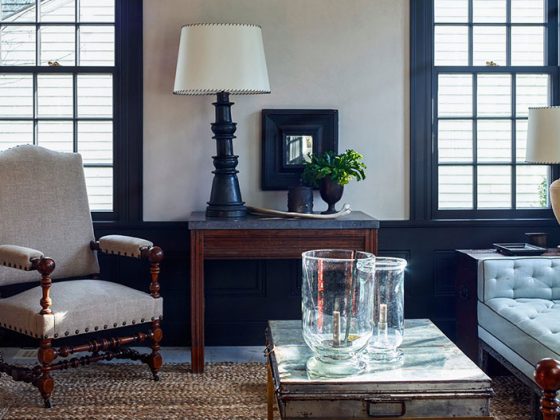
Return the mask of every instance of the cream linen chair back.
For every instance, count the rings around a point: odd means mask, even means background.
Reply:
[[[57,265],[52,278],[78,277],[100,272],[97,257],[90,249],[90,241],[94,240],[92,221],[89,207],[81,156],[73,153],[59,153],[38,146],[24,145],[0,152],[0,245],[16,245],[35,249],[54,259]],[[26,272],[0,266],[0,286],[18,283],[41,281],[37,272]]]

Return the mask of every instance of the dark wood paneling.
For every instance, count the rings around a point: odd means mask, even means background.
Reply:
[[[451,339],[460,338],[460,331],[455,331],[455,302],[461,291],[456,290],[454,283],[457,262],[454,250],[460,248],[489,248],[493,242],[506,242],[525,241],[524,233],[537,230],[549,232],[549,245],[560,243],[560,229],[555,222],[549,221],[508,223],[504,221],[489,223],[417,223],[404,222],[383,222],[379,231],[379,255],[405,258],[408,262],[405,280],[405,315],[409,318],[431,318]],[[234,261],[215,260],[206,263],[206,345],[262,345],[266,319],[301,319],[300,287],[301,283],[301,265],[298,260]],[[163,326],[165,336],[163,344],[167,346],[182,346],[190,344],[189,233],[185,223],[146,223],[136,226],[116,226],[110,223],[102,223],[95,226],[97,237],[112,233],[116,233],[147,238],[164,249],[166,257],[161,266],[161,292],[165,302]],[[135,260],[103,255],[101,262],[106,278],[119,281],[128,286],[148,291],[149,281],[148,268],[142,263]],[[31,345],[19,335],[3,332],[2,345]]]

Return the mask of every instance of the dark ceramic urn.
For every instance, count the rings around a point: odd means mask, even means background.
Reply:
[[[337,212],[335,208],[335,204],[340,200],[343,194],[344,187],[331,179],[330,177],[326,177],[321,180],[320,187],[320,193],[321,197],[328,205],[328,209],[321,214],[332,214]]]

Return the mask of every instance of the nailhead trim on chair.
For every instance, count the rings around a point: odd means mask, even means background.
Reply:
[[[105,249],[101,248],[101,252],[106,254],[122,256],[129,257],[133,257],[139,259],[141,258],[141,251],[139,248],[139,252],[138,254],[134,254],[128,255],[128,253],[127,252],[123,252]]]
[[[36,338],[42,338],[46,339],[51,338],[58,338],[60,334],[56,333],[51,337],[47,335],[42,336],[20,328],[14,327],[8,324],[0,322],[0,327],[2,327],[14,331]],[[78,335],[81,331],[77,328],[73,334],[69,331],[64,331],[64,336],[67,337],[71,335]],[[155,319],[163,320],[163,314],[158,317],[152,317],[152,321],[157,320]],[[87,326],[84,330],[84,334],[90,332],[91,328]],[[136,325],[138,321],[132,320],[129,325]],[[127,321],[123,321],[121,326],[125,326],[129,323]],[[100,327],[97,326],[93,327],[95,331],[99,331]],[[119,323],[113,323],[114,327],[117,328],[119,327]],[[103,325],[103,329],[106,330],[108,329],[108,325]],[[144,318],[141,318],[141,324],[146,322]]]
[[[12,268],[19,269],[25,271],[31,271],[30,268],[31,267],[27,267],[10,263],[10,262],[3,261],[1,265]]]

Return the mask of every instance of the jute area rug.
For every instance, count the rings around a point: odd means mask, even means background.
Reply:
[[[190,419],[266,419],[266,371],[264,365],[256,363],[242,364],[221,363],[207,365],[204,375],[191,375],[189,364],[166,365],[161,374],[161,381],[154,383],[146,367],[141,365],[99,365],[59,372],[56,376],[56,388],[53,397],[54,408],[49,410],[42,408],[38,391],[30,385],[13,381],[5,375],[0,376],[0,419]],[[529,392],[513,378],[502,377],[495,379],[494,388],[497,394],[492,403],[493,413],[497,420],[520,420],[529,418]],[[275,420],[279,418],[276,412]]]

